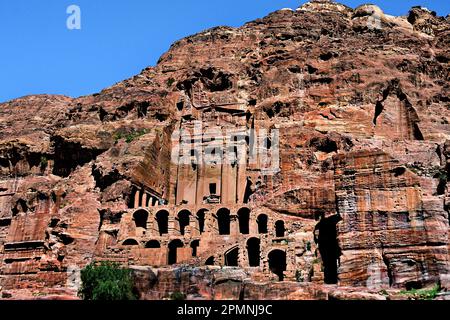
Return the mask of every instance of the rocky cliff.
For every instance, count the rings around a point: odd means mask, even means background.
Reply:
[[[6,296],[77,295],[71,281],[72,273],[95,260],[111,260],[137,267],[143,298],[161,298],[191,282],[193,273],[204,282],[217,267],[228,265],[231,271],[221,274],[221,297],[259,297],[261,283],[269,283],[267,297],[298,298],[324,298],[317,292],[329,292],[330,287],[361,291],[420,288],[439,283],[445,288],[449,286],[450,134],[449,71],[450,21],[424,8],[414,7],[405,18],[389,16],[376,6],[368,5],[353,9],[331,1],[315,0],[295,10],[283,9],[238,28],[217,27],[178,41],[160,59],[157,65],[94,95],[76,98],[47,95],[23,97],[0,105],[0,288]],[[194,119],[229,126],[241,114],[245,127],[279,131],[279,171],[264,175],[255,164],[243,170],[250,192],[231,204],[221,202],[233,211],[241,203],[254,212],[265,212],[270,221],[284,220],[287,233],[273,235],[260,229],[260,221],[243,234],[269,234],[257,237],[262,245],[260,270],[240,255],[238,266],[231,265],[229,256],[216,253],[213,231],[190,232],[191,240],[202,241],[197,259],[183,259],[183,268],[190,268],[192,277],[178,278],[179,260],[167,261],[165,249],[158,251],[159,261],[152,260],[136,246],[151,239],[137,233],[139,224],[131,209],[165,205],[169,214],[169,232],[177,232],[183,242],[186,236],[179,217],[171,218],[187,201],[177,202],[177,170],[170,165],[171,135],[175,129]],[[275,283],[270,271],[279,276],[269,261],[273,246],[284,252],[286,282]],[[232,240],[242,249],[246,240],[237,230]],[[165,271],[143,273],[142,266],[163,267]],[[136,187],[146,191],[147,201],[136,198]],[[205,266],[205,261],[211,255],[217,266]],[[152,237],[164,244],[165,239],[162,232]],[[205,220],[213,226],[216,214]],[[212,297],[202,289],[198,296]],[[130,249],[129,238],[137,239]],[[210,109],[213,114],[200,113]]]

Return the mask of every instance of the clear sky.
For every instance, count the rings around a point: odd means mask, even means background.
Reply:
[[[295,8],[307,1],[290,0],[134,0],[0,0],[0,102],[30,94],[62,94],[74,97],[93,93],[136,74],[149,65],[154,65],[162,54],[169,48],[170,44],[179,39],[217,25],[240,26],[246,22],[262,17],[273,11],[283,8]],[[394,15],[405,15],[412,6],[419,5],[425,6],[443,16],[450,14],[450,0],[341,0],[340,2],[352,7],[369,2],[379,5],[386,13]],[[65,22],[69,16],[66,12],[68,5],[77,4],[81,9],[81,30],[69,30]]]

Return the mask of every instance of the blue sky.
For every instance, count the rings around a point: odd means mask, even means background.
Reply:
[[[30,94],[62,94],[74,97],[94,93],[117,82],[139,73],[144,68],[155,63],[174,41],[186,36],[217,25],[240,26],[246,22],[262,17],[275,10],[287,7],[294,8],[307,1],[291,0],[173,0],[169,1],[143,0],[0,0],[0,102]],[[399,1],[387,0],[341,0],[341,2],[353,7],[369,2],[379,5],[387,13],[395,15],[405,15],[412,6],[419,5],[425,6],[441,15],[445,16],[450,13],[450,0],[403,0]],[[81,8],[81,30],[68,30],[66,26],[67,17],[66,8],[73,3]]]

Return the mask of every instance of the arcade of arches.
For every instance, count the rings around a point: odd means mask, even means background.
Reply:
[[[258,279],[270,279],[274,281],[297,280],[299,271],[298,264],[299,258],[309,255],[311,260],[317,260],[318,254],[323,253],[326,248],[320,252],[314,241],[314,236],[303,241],[295,241],[291,230],[300,224],[299,220],[285,217],[268,210],[253,209],[247,206],[230,208],[217,205],[197,208],[193,207],[163,206],[131,210],[122,217],[116,245],[109,247],[132,258],[132,264],[159,267],[181,264],[185,265],[217,267],[234,267],[245,268]],[[304,278],[312,279],[311,274],[322,281],[324,276],[320,274],[323,268],[310,272],[316,267],[313,263]],[[330,263],[330,255],[326,255],[326,281],[330,282],[330,273],[336,272]],[[333,229],[324,222],[317,227],[324,232]],[[322,233],[321,240],[322,246],[326,238]]]

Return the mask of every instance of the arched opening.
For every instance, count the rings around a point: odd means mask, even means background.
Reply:
[[[267,234],[268,232],[268,226],[267,228],[268,222],[268,216],[264,214],[260,214],[257,219],[258,229],[258,233],[261,234]]]
[[[127,239],[121,244],[124,246],[139,246],[139,244],[137,240],[133,239]]]
[[[259,267],[260,265],[260,239],[256,238],[252,238],[247,241],[247,243],[248,259],[250,268],[251,267]]]
[[[168,226],[169,216],[169,212],[165,210],[162,210],[157,213],[155,217],[157,221],[158,227],[159,232],[161,236],[165,234],[168,234]]]
[[[249,229],[250,213],[250,209],[246,208],[243,208],[238,211],[238,213],[239,229],[241,234],[249,234]]]
[[[159,242],[160,241],[154,240],[152,240],[147,242],[145,247],[148,248],[161,248],[161,246]]]
[[[284,281],[284,270],[285,272],[287,268],[286,259],[286,254],[284,251],[280,250],[274,250],[269,253],[268,259],[269,257],[269,268],[271,272],[278,276],[279,280],[280,281]]]
[[[198,248],[200,244],[200,240],[195,240],[191,242],[192,253],[192,257],[197,257],[198,253]]]
[[[234,267],[238,267],[239,252],[239,248],[237,247],[236,247],[227,252],[226,254],[225,252],[225,266]]]
[[[209,257],[205,262],[206,267],[207,266],[211,266],[215,265],[215,260],[214,256]]]
[[[206,209],[202,209],[198,211],[196,216],[197,216],[198,229],[200,233],[200,234],[204,233],[205,229],[205,215],[207,211]]]
[[[137,210],[133,215],[134,220],[136,227],[136,228],[140,228],[147,229],[148,213],[147,211],[143,210]]]
[[[223,208],[218,211],[217,215],[218,225],[219,234],[222,235],[229,235],[230,233],[230,212],[227,208]]]
[[[178,218],[180,234],[183,235],[185,235],[185,230],[188,225],[189,227],[190,222],[190,218],[191,214],[188,210],[184,210],[180,212],[179,211]]]
[[[177,259],[177,252],[178,248],[182,248],[183,247],[183,243],[181,240],[177,239],[178,240],[174,240],[169,243],[168,264],[171,265],[175,264],[178,262]]]
[[[320,222],[316,225],[314,233],[315,240],[318,245],[321,258],[322,258],[324,273],[324,282],[327,284],[338,284],[338,267],[341,254],[341,249],[339,246],[337,235],[337,225],[342,219],[340,215],[336,215],[325,219],[323,213]]]
[[[276,237],[284,237],[285,235],[285,225],[284,221],[280,220],[275,223],[275,229]]]

